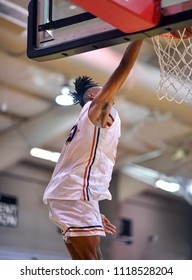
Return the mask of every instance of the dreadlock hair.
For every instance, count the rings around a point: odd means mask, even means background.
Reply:
[[[82,108],[84,106],[84,102],[83,98],[86,91],[88,89],[92,87],[99,86],[99,84],[94,82],[91,77],[85,76],[80,76],[76,78],[74,82],[75,87],[75,91],[73,92],[70,91],[70,95],[72,96],[73,100],[74,103],[77,104],[79,103]]]

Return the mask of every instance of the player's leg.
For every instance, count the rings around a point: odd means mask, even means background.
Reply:
[[[67,248],[73,260],[78,259],[79,256],[81,260],[98,260],[102,259],[102,256],[100,248],[100,236],[78,236],[74,237],[69,237],[70,243],[66,243]]]
[[[67,200],[66,201],[60,200],[49,200],[49,207],[50,211],[49,216],[50,220],[62,229],[62,234],[65,241],[66,246],[73,260],[83,259],[87,260],[91,259],[95,260],[102,259],[102,256],[100,248],[100,235],[105,236],[104,230],[102,226],[102,222],[101,215],[99,209],[98,201],[87,201],[77,200],[73,201]],[[84,230],[87,231],[86,227],[91,228],[89,236],[78,236],[78,232],[76,236],[74,236],[73,229],[77,227],[80,231]],[[97,236],[91,235],[91,231],[96,229],[99,235]],[[73,234],[73,236],[70,235]]]
[[[67,242],[65,240],[64,242],[70,255],[73,261],[74,260],[81,260],[81,259],[79,255],[75,249],[71,242]]]
[[[103,258],[103,256],[101,251],[100,244],[97,249],[98,260],[102,260]]]

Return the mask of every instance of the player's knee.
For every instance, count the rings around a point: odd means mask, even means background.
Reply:
[[[97,250],[97,249],[93,250],[82,250],[80,255],[81,255],[82,260],[99,260],[101,259],[101,255]]]
[[[100,247],[100,245],[97,249],[97,254],[98,260],[102,260],[103,258],[102,253]]]

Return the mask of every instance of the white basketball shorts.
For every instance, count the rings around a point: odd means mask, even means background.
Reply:
[[[59,227],[62,231],[63,239],[67,242],[67,237],[78,236],[93,236],[97,235],[104,236],[106,235],[103,227],[102,222],[98,201],[94,200],[89,201],[79,200],[56,200],[48,200],[49,212],[49,217],[51,221]]]

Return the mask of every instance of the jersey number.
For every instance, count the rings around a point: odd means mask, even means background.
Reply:
[[[76,133],[77,129],[77,125],[74,125],[70,131],[70,132],[66,141],[66,143],[67,143],[71,142],[73,138]]]

